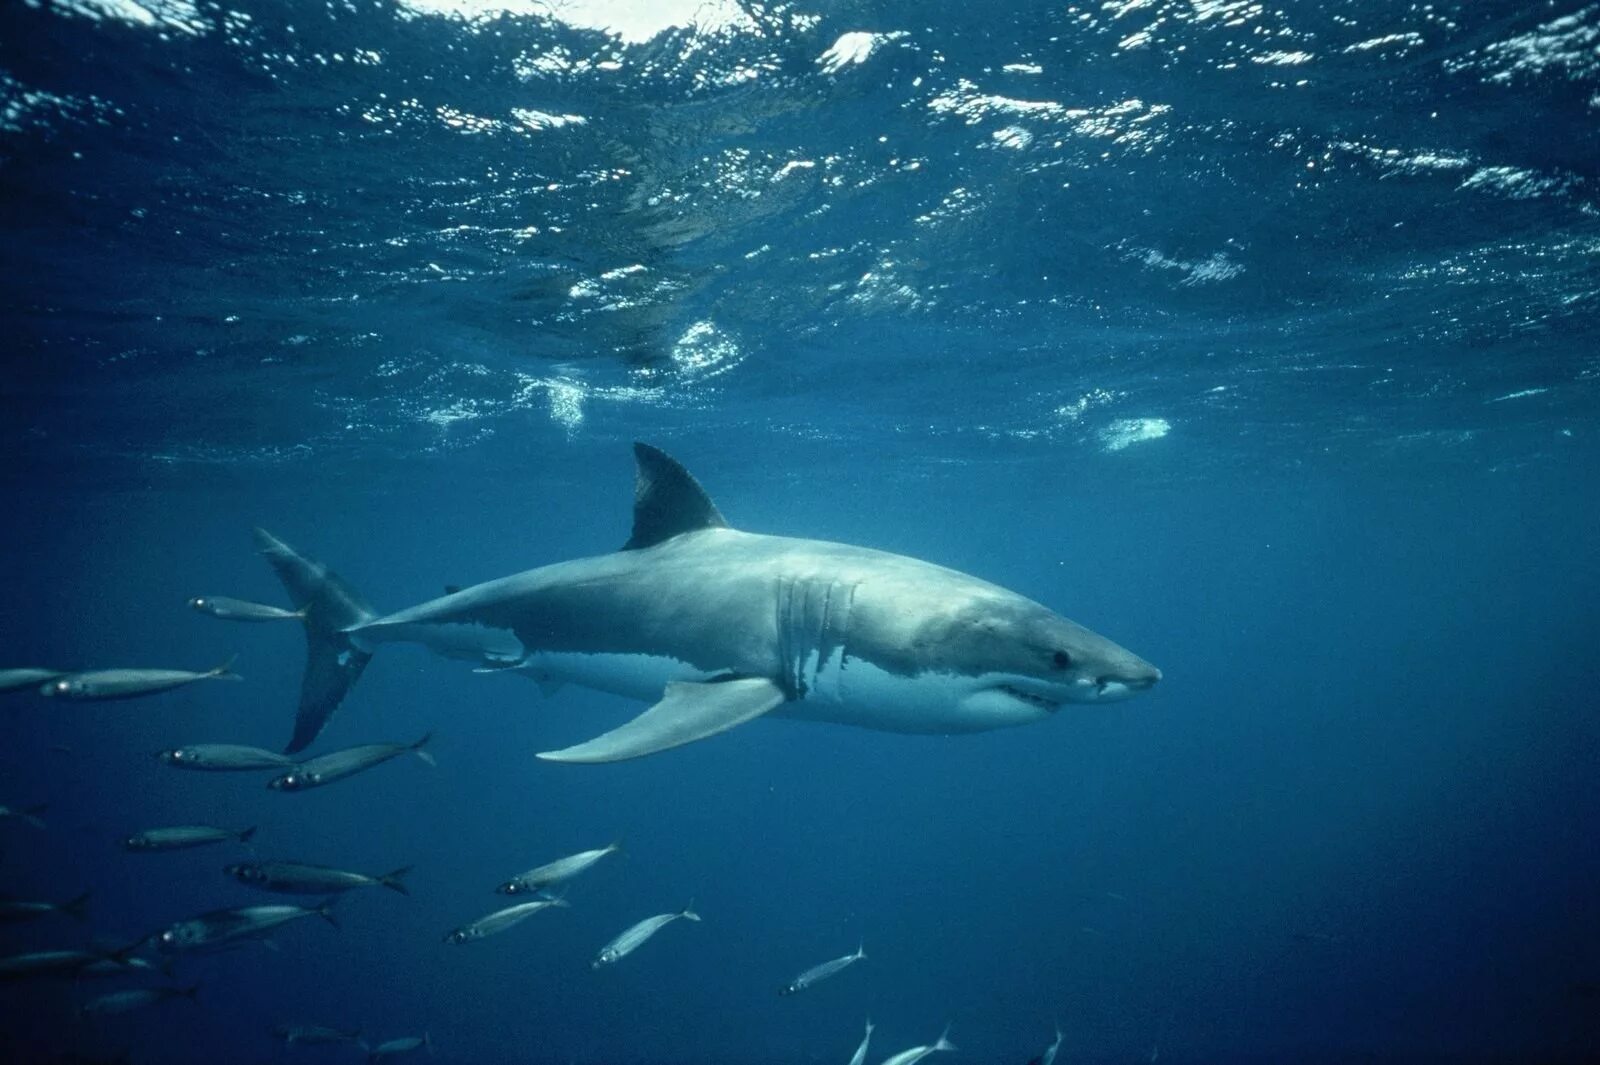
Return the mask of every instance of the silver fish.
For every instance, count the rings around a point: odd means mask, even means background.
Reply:
[[[279,1025],[274,1030],[274,1036],[288,1045],[302,1044],[307,1045],[324,1045],[347,1042],[360,1042],[361,1034],[360,1030],[342,1030],[324,1026],[312,1025]]]
[[[74,973],[76,979],[122,976],[139,973],[153,973],[164,970],[154,962],[142,957],[121,954],[102,958],[91,962]]]
[[[240,940],[263,937],[282,925],[305,917],[319,916],[337,928],[338,924],[332,912],[333,899],[318,907],[308,908],[290,905],[268,905],[213,911],[175,923],[156,935],[155,942],[158,949],[166,953],[187,953],[211,951],[228,946]]]
[[[188,599],[188,604],[191,608],[219,619],[246,622],[261,622],[304,618],[305,610],[293,611],[270,605],[251,602],[223,596],[199,596]]]
[[[498,886],[495,891],[508,895],[539,891],[548,886],[566,880],[586,870],[608,855],[621,849],[619,844],[614,842],[603,848],[586,851],[560,858],[525,872]]]
[[[18,922],[30,920],[50,914],[61,914],[79,921],[86,921],[89,893],[86,892],[72,899],[62,902],[8,900],[0,901],[0,922]]]
[[[804,971],[779,992],[780,995],[791,995],[805,990],[819,982],[836,974],[856,962],[866,958],[863,945],[858,946],[857,952],[827,961],[812,967]]]
[[[422,749],[431,739],[431,732],[412,744],[370,744],[350,748],[313,758],[298,764],[288,773],[270,780],[267,785],[270,789],[284,791],[301,791],[331,783],[375,766],[406,753],[412,753],[429,765],[436,764],[431,754]]]
[[[864,1065],[874,1027],[868,1017],[865,1024],[865,1033],[861,1042],[850,1060],[849,1065]]]
[[[48,809],[48,804],[37,804],[33,806],[22,808],[16,808],[0,805],[0,819],[12,817],[22,821],[37,829],[43,829],[45,825],[38,815]]]
[[[680,918],[686,918],[696,922],[701,921],[701,917],[692,910],[692,904],[682,912],[660,914],[641,920],[623,932],[602,948],[590,966],[596,968],[615,963],[635,950],[667,924]]]
[[[378,877],[321,866],[287,861],[275,860],[235,864],[225,867],[224,872],[247,885],[278,893],[329,895],[364,887],[385,887],[401,894],[409,894],[403,880],[412,867],[403,867]]]
[[[504,931],[543,910],[554,907],[566,908],[569,904],[562,898],[541,898],[518,904],[496,911],[452,931],[445,936],[445,943],[460,944],[475,941]]]
[[[119,955],[113,952],[101,952],[81,950],[52,950],[32,952],[0,958],[0,979],[12,979],[39,976],[72,976],[96,963],[119,960]]]
[[[186,998],[192,1001],[197,1001],[198,984],[185,988],[173,988],[169,987],[128,989],[110,992],[91,999],[80,1008],[79,1013],[86,1016],[119,1014],[179,998]]]
[[[285,768],[295,764],[292,759],[280,753],[252,746],[228,744],[195,744],[159,752],[157,758],[169,766],[206,771],[242,771]]]
[[[913,1065],[934,1053],[959,1049],[948,1040],[949,1029],[948,1025],[935,1044],[916,1047],[895,1054],[883,1061],[880,1065]]]
[[[124,841],[125,849],[135,852],[150,852],[185,849],[233,840],[247,844],[256,832],[255,826],[237,830],[203,825],[177,826],[146,830],[127,837]]]
[[[368,1056],[369,1065],[388,1057],[423,1048],[431,1049],[432,1045],[429,1034],[425,1033],[419,1037],[402,1037],[386,1041],[369,1051]]]
[[[44,683],[66,675],[64,671],[35,668],[14,668],[0,670],[0,694],[30,689],[37,689]]]
[[[44,684],[39,690],[42,695],[73,700],[107,700],[131,698],[160,693],[202,680],[213,679],[240,680],[239,676],[232,672],[233,657],[212,670],[202,672],[162,669],[108,669],[67,674]]]
[[[1064,1035],[1056,1022],[1054,1040],[1037,1060],[1038,1065],[1054,1065]]]

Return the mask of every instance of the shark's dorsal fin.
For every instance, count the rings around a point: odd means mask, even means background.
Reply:
[[[648,548],[680,534],[706,528],[726,528],[727,523],[711,499],[691,474],[673,458],[653,446],[636,441],[634,448],[637,464],[637,473],[632,536],[624,546],[624,550]]]

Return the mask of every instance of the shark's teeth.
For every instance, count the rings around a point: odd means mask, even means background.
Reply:
[[[1011,685],[1000,685],[999,690],[1010,696],[1052,712],[1060,708],[1060,702],[1037,695]]]

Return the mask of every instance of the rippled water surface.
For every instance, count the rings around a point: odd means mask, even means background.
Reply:
[[[0,984],[1,1040],[14,1060],[361,1060],[359,1047],[281,1049],[270,1032],[288,1021],[361,1028],[372,1041],[429,1030],[440,1061],[846,1062],[870,1013],[876,1061],[955,1024],[956,1061],[1028,1062],[1062,1023],[1064,1060],[1586,1060],[1600,1053],[1595,765],[1600,417],[1600,4],[1485,2],[736,3],[16,1],[0,5],[0,474],[13,504],[1,537],[8,665],[208,665],[237,650],[247,680],[112,706],[65,707],[7,694],[0,804],[49,803],[46,832],[0,820],[0,895],[93,899],[87,925],[56,917],[0,927],[1,953],[129,940],[196,911],[260,900],[218,873],[243,850],[128,856],[115,840],[161,822],[258,823],[260,853],[378,871],[413,863],[413,897],[352,898],[342,931],[295,926],[279,945],[179,967],[201,998],[89,1021],[73,1012],[96,991],[68,981]],[[334,565],[386,610],[544,562],[614,549],[626,538],[633,439],[683,458],[739,527],[869,544],[942,562],[1021,590],[1150,657],[1167,678],[1139,700],[1012,732],[934,740],[773,721],[626,767],[552,768],[529,757],[639,708],[572,689],[543,702],[531,686],[401,650],[381,655],[324,741],[338,746],[438,732],[438,770],[405,763],[306,797],[173,772],[148,755],[184,741],[283,744],[296,698],[302,641],[291,630],[210,625],[182,607],[196,593],[282,599],[248,537],[262,523]],[[487,944],[440,945],[516,869],[622,836],[628,856],[573,885],[570,908]],[[613,972],[590,973],[592,951],[630,920],[693,898],[704,912]],[[870,960],[805,995],[777,998],[784,981],[864,939]]]

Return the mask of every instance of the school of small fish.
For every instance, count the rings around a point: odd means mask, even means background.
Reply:
[[[222,867],[224,875],[263,892],[318,897],[315,905],[280,903],[216,909],[174,921],[124,945],[36,951],[0,956],[0,981],[126,976],[149,983],[86,997],[78,1006],[80,1016],[101,1019],[183,1000],[199,1002],[200,985],[174,983],[174,964],[181,957],[227,951],[252,943],[267,943],[282,926],[314,916],[337,929],[336,903],[347,891],[378,887],[406,896],[408,867],[372,874],[285,859],[237,861]],[[430,733],[410,743],[366,744],[303,759],[256,747],[224,743],[199,743],[162,750],[155,757],[172,768],[213,773],[274,771],[266,786],[278,792],[297,792],[333,784],[410,753],[431,767]],[[239,680],[232,659],[210,670],[119,668],[72,671],[35,668],[0,669],[0,693],[34,691],[45,697],[88,702],[148,697],[206,680]],[[559,857],[511,877],[493,889],[499,895],[532,897],[482,915],[444,934],[445,943],[458,945],[476,943],[505,932],[542,912],[570,907],[565,895],[550,895],[622,848],[615,840],[605,846]],[[319,1025],[283,1023],[271,1032],[286,1048],[347,1044],[365,1053],[369,1064],[434,1046],[429,1033],[370,1042],[360,1030]],[[257,828],[191,824],[147,828],[124,837],[121,846],[132,853],[153,853],[232,843],[252,847]],[[687,907],[640,918],[600,948],[590,963],[595,970],[619,963],[675,921],[702,922],[691,901]],[[252,623],[303,619],[306,613],[222,596],[198,596],[187,600],[192,609],[218,619]],[[88,921],[88,894],[61,901],[0,899],[0,925],[62,916],[81,923]],[[784,996],[801,993],[867,959],[863,943],[854,952],[807,967],[778,990]],[[914,1065],[933,1054],[957,1050],[947,1028],[936,1041],[891,1054],[880,1065]],[[10,820],[44,831],[47,805],[0,806],[0,823]],[[874,1027],[870,1019],[848,1065],[865,1065]],[[1055,1040],[1034,1065],[1053,1065],[1062,1037],[1058,1027]]]

